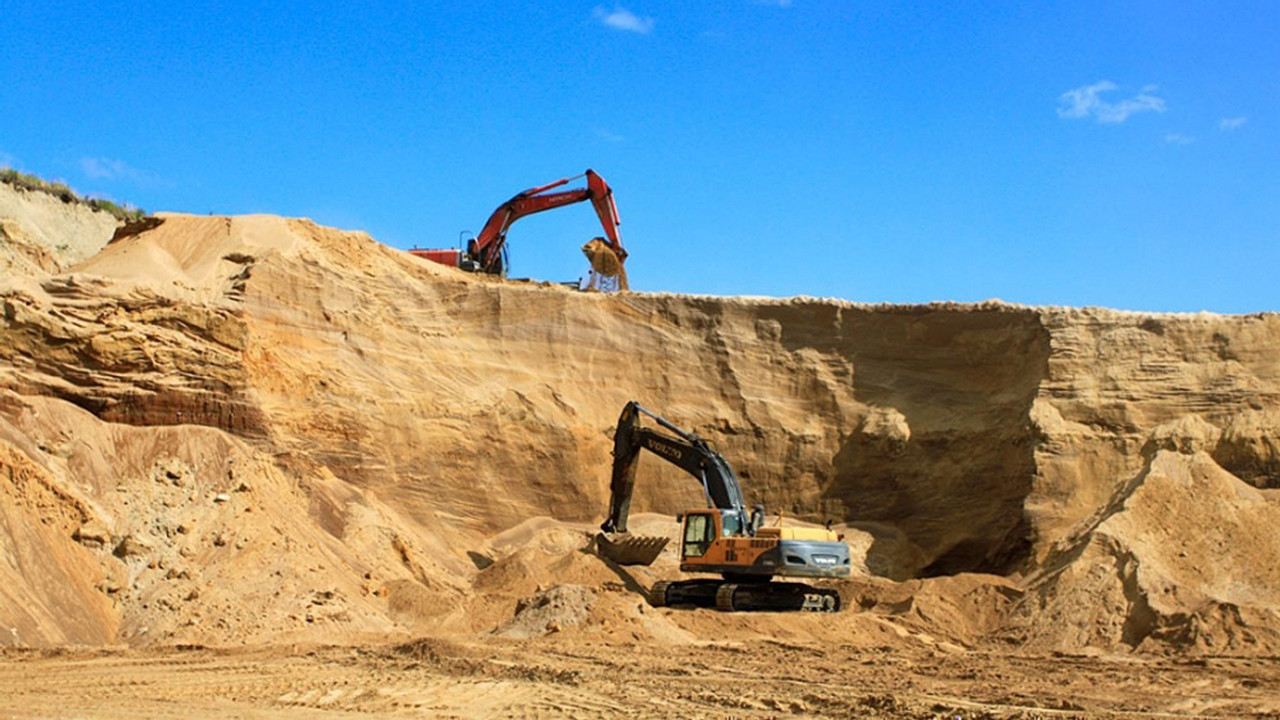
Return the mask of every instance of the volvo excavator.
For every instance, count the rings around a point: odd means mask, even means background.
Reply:
[[[505,275],[508,268],[506,245],[507,232],[515,221],[529,215],[588,200],[592,203],[606,236],[589,242],[581,248],[591,261],[593,273],[602,277],[592,277],[593,282],[608,279],[620,290],[628,290],[624,264],[627,254],[620,240],[620,221],[612,190],[601,176],[588,168],[582,175],[562,179],[520,192],[494,210],[477,237],[469,240],[465,250],[452,248],[436,249],[412,248],[408,253],[428,260],[474,272]],[[582,177],[586,178],[587,186],[583,188],[549,192]]]
[[[748,511],[737,476],[726,460],[702,439],[631,401],[623,408],[615,431],[609,512],[596,539],[597,552],[620,565],[650,565],[667,545],[668,538],[629,535],[627,525],[639,456],[644,449],[678,467],[700,482],[709,507],[687,511],[682,517],[680,567],[682,572],[719,574],[722,578],[656,582],[648,593],[653,606],[691,605],[726,610],[804,610],[834,612],[840,609],[840,595],[832,589],[814,587],[804,583],[773,581],[775,577],[839,578],[850,575],[850,550],[840,535],[828,529],[764,526],[764,506],[758,505]],[[661,429],[643,426],[641,416],[651,418]]]

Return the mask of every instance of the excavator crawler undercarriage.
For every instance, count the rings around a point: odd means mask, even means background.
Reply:
[[[713,579],[700,579],[683,581],[657,581],[649,592],[649,603],[655,607],[676,606],[690,606],[728,611],[793,611],[838,612],[841,607],[841,598],[835,590],[815,587],[803,583],[764,581],[757,580],[736,582]]]

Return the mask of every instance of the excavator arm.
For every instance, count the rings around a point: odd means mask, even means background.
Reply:
[[[747,513],[739,481],[727,461],[695,434],[684,431],[632,401],[623,408],[615,431],[609,515],[600,528],[607,533],[626,533],[629,508],[634,490],[636,471],[641,450],[647,450],[688,473],[700,482],[710,506],[724,510],[734,510],[746,522]],[[640,414],[649,416],[672,435],[640,425]]]

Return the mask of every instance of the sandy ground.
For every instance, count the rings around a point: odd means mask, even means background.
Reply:
[[[387,248],[367,236],[279,217],[166,216],[160,225],[115,239],[66,208],[0,206],[0,717],[265,717],[380,713],[436,717],[1280,717],[1280,353],[1280,316],[1177,316],[1000,305],[860,306],[848,302],[590,293],[464,275]],[[652,567],[623,571],[589,552],[607,502],[609,448],[619,408],[635,398],[712,442],[779,522],[834,523],[852,545],[853,578],[831,583],[846,603],[841,614],[733,614],[647,606],[641,589],[680,576],[674,543]],[[675,537],[675,514],[705,502],[698,485],[659,463],[642,462],[631,530]]]
[[[657,644],[489,641],[464,644],[424,639],[396,646],[322,647],[274,647],[255,649],[158,648],[144,651],[8,651],[0,656],[0,717],[340,717],[370,714],[435,717],[708,717],[1031,718],[1280,716],[1280,666],[1272,659],[1171,659],[971,653],[760,642],[703,643],[676,648]]]

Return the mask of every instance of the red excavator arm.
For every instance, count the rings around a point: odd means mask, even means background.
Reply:
[[[602,224],[611,249],[616,253],[620,262],[625,260],[626,253],[621,244],[619,230],[620,221],[611,190],[603,178],[588,168],[583,175],[563,179],[519,193],[498,207],[489,218],[478,236],[469,243],[464,257],[455,252],[448,258],[443,256],[451,251],[425,250],[409,250],[413,254],[440,262],[494,274],[504,274],[507,270],[503,252],[507,232],[512,224],[522,217],[571,204],[590,200]],[[583,176],[587,177],[587,188],[548,192]]]

